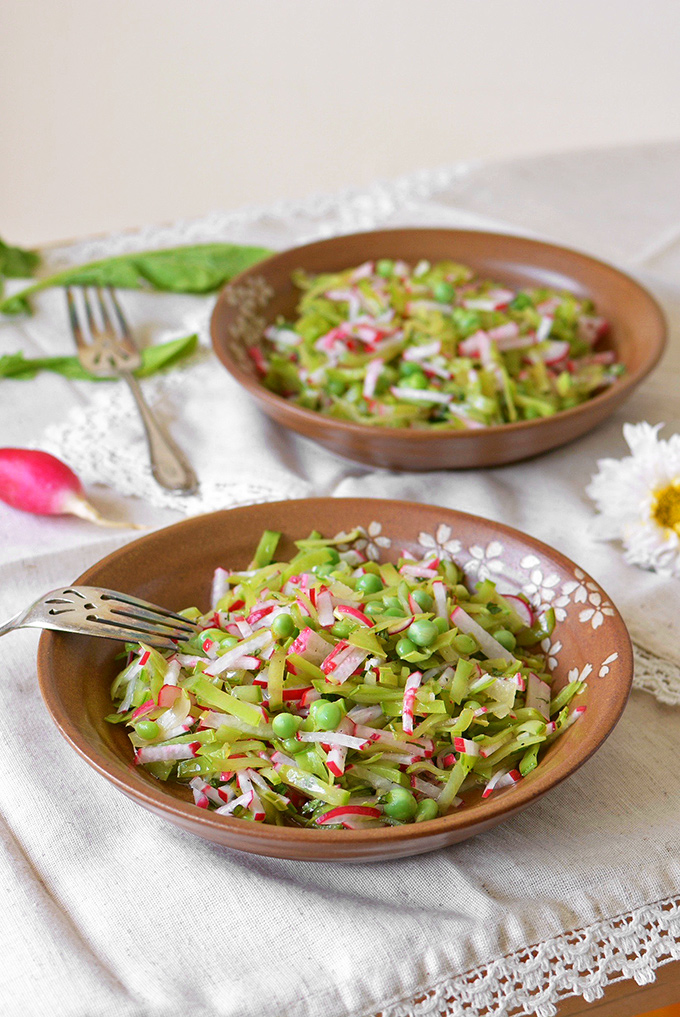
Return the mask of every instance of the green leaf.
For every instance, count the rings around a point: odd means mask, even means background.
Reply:
[[[19,294],[6,298],[0,304],[0,312],[9,315],[16,315],[24,313],[31,314],[31,309],[30,304]]]
[[[0,277],[15,278],[31,278],[40,263],[40,255],[34,251],[11,246],[5,243],[0,238]]]
[[[28,380],[34,378],[39,372],[44,370],[58,373],[72,380],[82,380],[101,381],[116,380],[115,375],[109,378],[92,375],[85,371],[76,356],[63,356],[40,358],[26,358],[22,352],[0,356],[0,378],[9,378],[15,380]],[[149,347],[141,351],[142,364],[134,373],[139,378],[147,377],[162,369],[171,367],[178,361],[195,352],[198,344],[198,336],[195,334]]]
[[[221,243],[213,243],[118,256],[63,271],[40,281],[0,303],[0,313],[11,315],[31,311],[27,298],[40,291],[55,286],[110,286],[123,289],[136,289],[143,288],[169,292],[204,294],[215,291],[235,275],[272,254],[269,249]]]

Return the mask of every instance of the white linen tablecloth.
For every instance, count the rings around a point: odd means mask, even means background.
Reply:
[[[0,878],[6,908],[0,930],[0,1012],[8,1017],[185,1017],[406,1017],[553,1014],[555,1001],[577,992],[592,1000],[620,976],[650,981],[658,964],[680,956],[679,790],[680,656],[677,634],[678,584],[625,565],[617,546],[595,542],[588,531],[594,510],[583,492],[599,457],[625,454],[621,423],[643,419],[679,430],[680,301],[680,143],[432,171],[356,193],[225,215],[71,245],[46,253],[52,265],[177,243],[221,239],[283,247],[312,238],[382,225],[444,225],[504,229],[548,237],[616,262],[642,279],[661,301],[669,318],[671,341],[665,361],[611,421],[578,442],[532,461],[492,470],[418,474],[374,470],[340,459],[266,421],[207,351],[191,365],[144,384],[191,454],[201,480],[201,493],[185,503],[159,490],[150,478],[139,429],[123,385],[73,383],[46,374],[30,382],[0,381],[0,445],[42,446],[64,457],[89,485],[101,506],[155,528],[190,513],[260,500],[317,494],[406,498],[466,509],[523,529],[583,564],[621,608],[637,647],[637,688],[622,720],[601,751],[548,797],[482,837],[426,856],[380,864],[354,866],[280,861],[231,852],[184,834],[129,801],[85,764],[59,736],[40,700],[35,673],[36,634],[24,630],[4,637],[0,709]],[[80,520],[26,517],[0,504],[0,619],[75,575],[135,534],[101,531]],[[212,299],[129,293],[122,298],[133,324],[152,342],[198,329],[205,342]],[[32,319],[0,322],[0,352],[70,352],[63,292],[43,294]]]

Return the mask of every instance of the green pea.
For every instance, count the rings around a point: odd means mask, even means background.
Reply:
[[[405,614],[403,608],[399,607],[389,607],[383,611],[383,614],[388,617],[403,618]]]
[[[361,576],[357,581],[355,589],[360,592],[371,594],[379,592],[384,588],[384,584],[378,575],[369,572]]]
[[[354,627],[349,623],[345,621],[338,621],[331,627],[331,633],[341,639],[345,638],[350,634]]]
[[[330,562],[325,562],[312,567],[312,572],[320,578],[329,578],[335,568],[335,564]]]
[[[141,737],[147,740],[152,740],[159,736],[160,730],[159,726],[154,720],[144,719],[138,722],[135,726],[135,731]]]
[[[390,818],[402,821],[407,821],[411,819],[415,816],[418,806],[415,797],[410,791],[405,788],[394,788],[388,792],[384,805],[384,811]]]
[[[415,823],[431,820],[437,818],[439,814],[439,810],[436,801],[430,798],[423,798],[418,804],[415,816]]]
[[[420,390],[423,390],[427,388],[429,383],[424,373],[420,370],[407,376],[404,380],[404,384],[408,387]]]
[[[506,629],[498,629],[494,634],[495,639],[506,649],[509,651],[513,651],[516,646],[516,639],[513,633]]]
[[[414,374],[422,374],[422,367],[416,362],[402,360],[399,365],[399,374],[403,377],[407,377]]]
[[[376,273],[383,278],[388,278],[393,274],[394,266],[394,262],[389,259],[380,259],[376,265]]]
[[[326,386],[328,393],[337,397],[341,397],[345,393],[347,386],[345,382],[338,378],[333,378],[328,381]]]
[[[443,280],[438,282],[437,282],[433,288],[433,294],[436,300],[443,303],[450,303],[454,297],[456,292],[454,286],[448,282]]]
[[[453,642],[453,646],[456,651],[461,654],[471,654],[477,652],[479,648],[476,640],[472,635],[461,633],[454,637]]]
[[[364,608],[364,613],[371,617],[384,614],[384,610],[383,605],[381,601],[372,601],[367,604]]]
[[[436,627],[439,633],[442,634],[448,631],[449,627],[448,623],[446,619],[441,617],[438,617],[433,620],[433,623]]]
[[[324,731],[331,731],[337,728],[342,718],[343,714],[342,709],[336,702],[321,699],[313,702],[310,712],[318,729]]]
[[[276,715],[272,721],[272,728],[276,736],[282,739],[292,739],[301,725],[301,718],[286,712],[283,712]]]
[[[274,618],[270,629],[276,638],[285,639],[291,636],[295,627],[292,617],[287,613],[281,613]]]
[[[437,638],[438,632],[436,625],[432,622],[425,619],[421,619],[413,622],[408,628],[407,633],[409,640],[421,647],[429,646]]]
[[[383,598],[383,602],[386,608],[395,608],[401,610],[404,614],[401,603],[398,597],[391,596],[387,596]]]
[[[286,753],[293,755],[298,753],[306,749],[306,743],[298,740],[294,737],[283,739],[282,745]]]
[[[416,651],[417,647],[409,638],[401,638],[396,645],[396,653],[402,658]]]
[[[431,611],[434,603],[433,599],[425,590],[417,589],[412,592],[413,598],[423,612],[427,612]]]
[[[228,635],[224,636],[219,640],[220,649],[225,650],[230,649],[238,644],[239,640],[234,636]]]

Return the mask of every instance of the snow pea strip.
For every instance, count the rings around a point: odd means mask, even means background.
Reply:
[[[277,560],[280,533],[266,530],[246,571],[218,569],[212,585],[216,606],[203,615],[197,607],[185,611],[197,624],[198,634],[172,652],[130,643],[110,692],[119,709],[110,720],[127,726],[136,762],[159,779],[189,782],[198,806],[230,812],[228,803],[237,798],[236,819],[313,828],[351,829],[419,821],[466,806],[468,792],[483,789],[483,797],[505,793],[540,765],[541,752],[580,718],[585,708],[571,703],[584,686],[579,678],[553,696],[547,658],[535,639],[555,624],[554,611],[537,618],[526,600],[501,597],[490,579],[466,586],[460,568],[435,552],[379,564],[366,556],[367,534],[360,526],[326,538],[317,532],[299,541],[291,561]]]

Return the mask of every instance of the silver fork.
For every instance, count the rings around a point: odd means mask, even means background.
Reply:
[[[148,443],[152,472],[157,482],[164,488],[188,494],[194,493],[198,485],[196,475],[183,454],[153,414],[143,396],[138,382],[133,373],[141,364],[141,357],[113,289],[107,288],[112,314],[103,297],[102,288],[96,287],[101,325],[97,321],[86,289],[81,289],[87,323],[85,330],[79,315],[73,288],[68,287],[67,294],[70,323],[77,346],[80,363],[89,373],[100,376],[119,377],[128,384],[142,418]]]
[[[82,586],[72,586],[49,592],[0,627],[0,636],[21,627],[32,627],[84,634],[129,642],[143,642],[157,647],[177,649],[177,643],[186,641],[198,631],[196,625],[187,619],[164,608],[125,594],[102,588]]]

